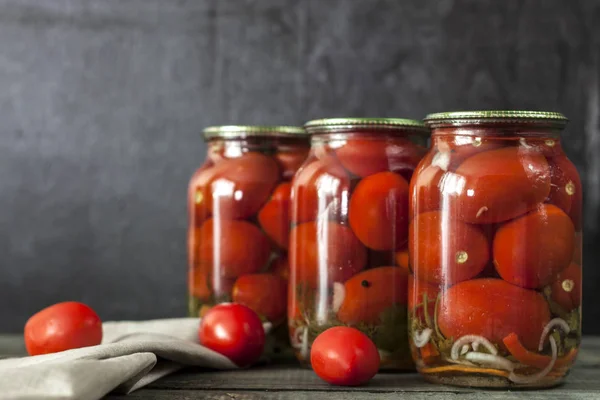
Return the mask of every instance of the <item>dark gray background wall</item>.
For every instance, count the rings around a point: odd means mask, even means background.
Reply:
[[[185,201],[187,180],[203,158],[204,148],[198,132],[206,125],[228,123],[300,123],[311,118],[333,116],[402,116],[420,118],[430,111],[489,108],[544,109],[562,111],[572,119],[563,140],[569,155],[579,168],[585,183],[585,331],[600,333],[600,250],[600,1],[588,0],[471,0],[410,1],[341,0],[0,0],[0,331],[19,331],[28,315],[53,302],[70,299],[88,302],[106,319],[137,319],[185,315],[186,304]]]

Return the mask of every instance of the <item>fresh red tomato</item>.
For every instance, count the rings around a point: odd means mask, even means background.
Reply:
[[[302,167],[298,172],[293,180],[292,193],[293,203],[291,213],[291,220],[297,223],[313,221],[320,215],[325,215],[332,218],[339,217],[339,209],[343,201],[343,197],[348,195],[350,188],[350,180],[347,173],[335,159],[330,155],[324,155],[322,159],[317,159]]]
[[[267,273],[262,273],[258,274],[250,274],[240,276],[235,283],[232,293],[232,298],[235,303],[242,304],[248,307],[260,315],[272,322],[280,322],[285,316],[287,307],[287,282],[282,278],[273,274]]]
[[[581,305],[582,281],[582,270],[580,266],[572,262],[568,267],[559,274],[557,280],[551,285],[551,296],[552,300],[561,306],[564,310],[569,311],[573,310]]]
[[[496,232],[493,243],[494,264],[501,277],[512,284],[526,288],[540,288],[554,281],[559,273],[570,265],[573,255],[575,235],[572,221],[563,211],[554,205],[545,204],[539,206],[538,209],[506,223],[499,227]]]
[[[289,280],[289,265],[287,256],[283,255],[279,255],[276,259],[274,259],[270,267],[271,272],[275,275],[280,277],[287,281]]]
[[[260,319],[254,311],[244,305],[231,303],[224,303],[212,307],[201,320],[199,330],[199,340],[202,345],[225,356],[240,367],[248,366],[258,361],[263,351],[265,342],[265,333]]]
[[[370,269],[357,274],[345,282],[344,297],[336,317],[345,324],[372,323],[380,322],[380,314],[387,309],[397,304],[407,305],[408,277],[407,271],[401,268],[388,266]]]
[[[391,250],[398,249],[406,244],[408,233],[408,195],[409,185],[403,177],[392,172],[380,172],[362,179],[355,188],[350,200],[349,211],[349,222],[354,232],[361,242],[371,249],[378,250]]]
[[[505,221],[516,217],[536,208],[538,204],[543,202],[550,193],[550,170],[545,157],[539,153],[519,147],[506,147],[475,154],[460,164],[452,178],[445,178],[448,181],[444,183],[442,196],[447,196],[450,209],[455,210],[459,219],[471,223],[493,223]]]
[[[278,185],[274,191],[270,199],[261,209],[258,214],[258,220],[262,228],[269,237],[282,249],[287,249],[289,244],[289,240],[290,220],[289,216],[290,198],[291,184],[286,182]]]
[[[503,347],[503,339],[512,332],[516,333],[521,340],[524,346],[531,350],[537,349],[542,332],[551,317],[547,302],[540,293],[510,284],[501,279],[484,278],[461,282],[449,288],[442,294],[437,313],[439,328],[444,337],[457,339],[465,335],[470,334],[483,336],[498,346]]]
[[[267,262],[271,251],[271,247],[268,239],[260,229],[246,221],[219,220],[212,218],[206,221],[194,234],[196,244],[195,261],[199,264],[217,265],[221,276],[228,278],[236,278],[240,275],[259,271]]]
[[[424,149],[407,139],[399,138],[382,137],[381,134],[374,134],[367,138],[363,132],[360,138],[349,138],[344,145],[336,150],[336,154],[341,164],[350,172],[360,177],[365,177],[379,172],[392,171],[399,173],[408,180],[410,176],[424,154]]]
[[[323,332],[315,339],[311,348],[311,365],[316,374],[325,381],[333,385],[350,386],[358,386],[366,383],[377,373],[380,363],[380,358],[378,350],[371,340],[363,333],[356,329],[348,327],[332,327]]]
[[[308,222],[296,226],[291,232],[290,247],[290,263],[291,271],[298,283],[303,282],[313,287],[319,285],[331,285],[335,282],[342,283],[365,267],[367,259],[366,249],[356,237],[350,228],[333,222]]]
[[[61,302],[46,308],[33,315],[27,322],[24,329],[24,337],[27,350],[30,355],[36,355],[54,353],[72,349],[97,345],[102,342],[102,322],[96,313],[87,305],[77,302]]]
[[[417,215],[409,225],[409,253],[410,263],[417,278],[434,284],[451,285],[472,278],[482,271],[490,258],[488,240],[480,228],[456,219],[446,212],[434,211]]]
[[[214,215],[222,219],[244,219],[256,214],[268,198],[279,178],[280,174],[278,165],[273,159],[263,154],[255,152],[248,152],[239,157],[224,159],[205,171],[193,183],[196,188],[195,194],[196,202],[200,199],[207,204],[210,211]]]
[[[307,157],[309,152],[309,148],[298,148],[288,151],[280,151],[275,153],[274,157],[276,161],[279,165],[282,172],[282,177],[287,180],[291,180],[296,172],[302,165]]]
[[[551,172],[552,185],[550,193],[547,199],[548,203],[553,204],[565,211],[570,217],[574,225],[576,231],[580,231],[582,224],[582,187],[579,175],[575,166],[563,153],[561,155],[548,159]]]

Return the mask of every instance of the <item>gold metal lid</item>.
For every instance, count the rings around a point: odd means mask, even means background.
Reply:
[[[226,139],[264,136],[292,138],[297,137],[305,140],[308,134],[302,127],[294,126],[270,126],[248,125],[225,125],[223,126],[214,126],[208,127],[203,130],[203,134],[205,139],[221,138]]]
[[[556,112],[538,111],[506,110],[482,110],[480,111],[460,111],[435,113],[427,115],[424,120],[426,125],[432,128],[447,126],[498,124],[527,124],[539,126],[549,126],[563,128],[569,120],[561,113]]]
[[[303,126],[309,134],[326,133],[330,133],[356,129],[383,130],[392,130],[413,131],[416,133],[429,134],[429,130],[422,121],[409,119],[389,118],[328,118],[309,121]]]

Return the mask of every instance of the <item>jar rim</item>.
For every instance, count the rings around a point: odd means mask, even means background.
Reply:
[[[309,134],[332,133],[346,130],[361,129],[366,129],[374,131],[387,131],[394,130],[409,131],[417,133],[429,135],[429,129],[422,121],[418,120],[398,118],[358,118],[352,117],[350,118],[327,118],[312,120],[305,123],[304,127]]]
[[[433,128],[449,126],[488,125],[493,125],[524,124],[538,126],[544,126],[562,128],[567,124],[568,120],[566,116],[559,112],[521,110],[478,110],[474,111],[461,111],[443,112],[428,114],[424,119],[424,123],[429,127]]]
[[[223,125],[219,126],[209,126],[202,131],[205,140],[216,138],[231,139],[235,138],[258,137],[262,136],[286,138],[292,138],[305,139],[309,136],[304,128],[299,126],[255,125]]]

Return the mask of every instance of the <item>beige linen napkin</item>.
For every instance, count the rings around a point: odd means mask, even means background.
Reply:
[[[107,322],[103,324],[103,341],[101,345],[52,354],[29,357],[0,360],[0,399],[69,399],[88,400],[99,399],[110,392],[129,393],[185,366],[195,366],[219,369],[233,369],[238,368],[229,359],[198,344],[197,336],[199,320],[195,318],[181,318],[134,322]],[[265,323],[265,330],[269,330],[269,326]]]

